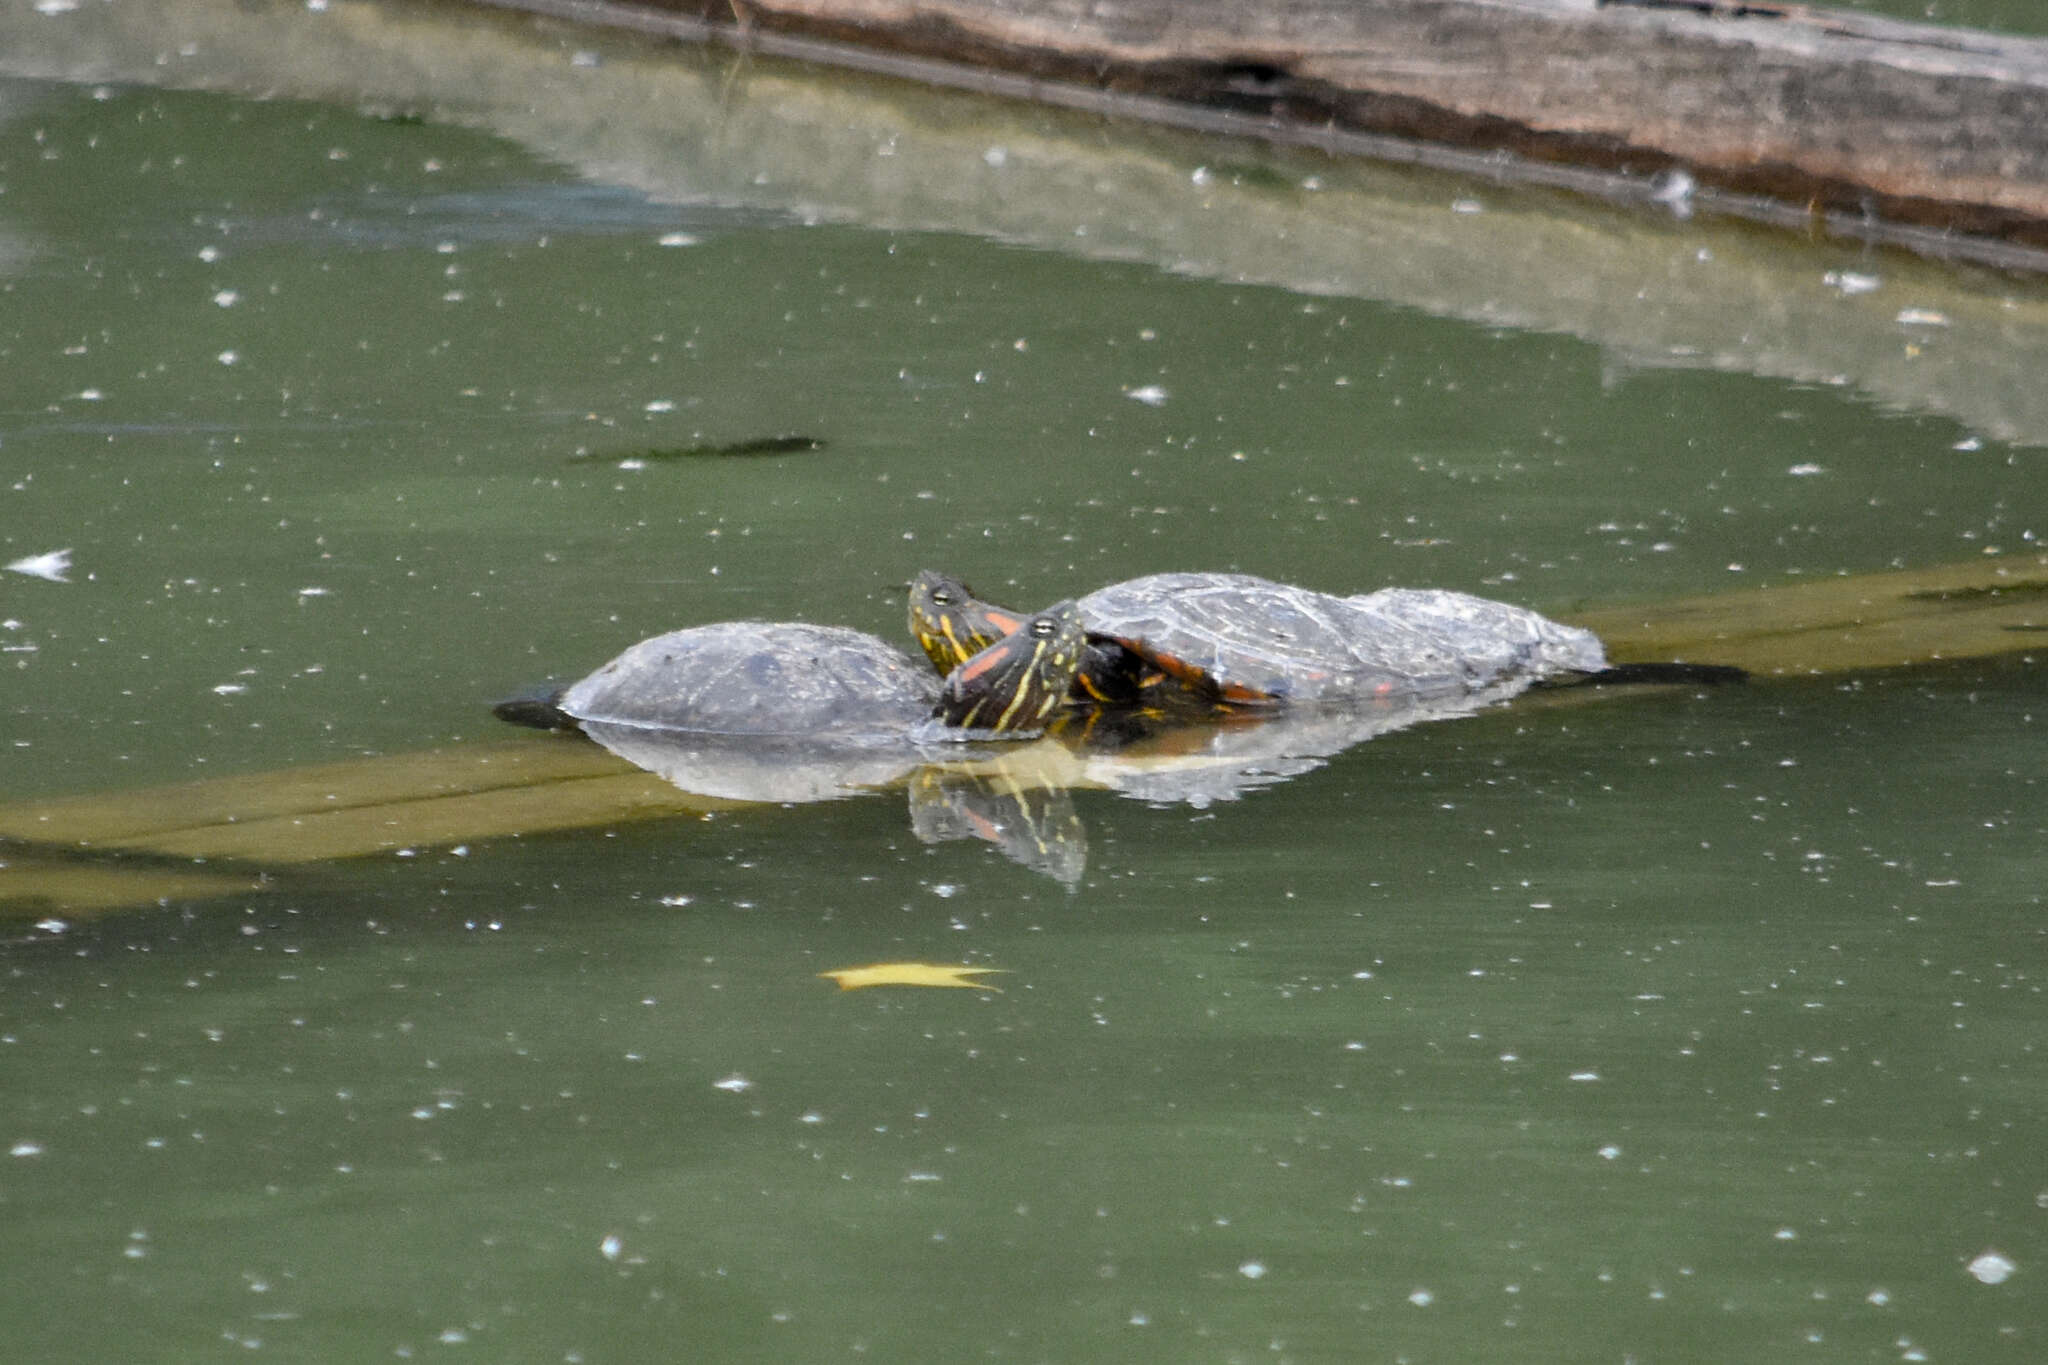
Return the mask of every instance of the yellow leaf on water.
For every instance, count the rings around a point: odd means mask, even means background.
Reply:
[[[835,979],[842,990],[888,985],[977,988],[1000,993],[1000,988],[973,978],[981,974],[1006,970],[998,968],[914,962],[890,962],[820,972],[818,976]]]

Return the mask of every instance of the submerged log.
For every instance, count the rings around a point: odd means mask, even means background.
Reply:
[[[75,912],[259,888],[261,875],[313,862],[730,808],[746,803],[683,792],[587,743],[535,734],[468,746],[123,792],[29,801],[0,807],[0,914]],[[1742,666],[1761,678],[1876,669],[2026,651],[2048,645],[2048,554],[1998,556],[1951,566],[1817,580],[1677,601],[1583,611],[1568,618],[1601,634],[1616,662],[1674,659]],[[1085,768],[1054,767],[1029,779],[1044,784],[1090,785]],[[1593,699],[1590,688],[1547,693],[1552,703]],[[89,862],[66,861],[65,852],[89,854]],[[121,854],[142,855],[133,866],[118,863]]]
[[[1343,149],[1342,134],[1380,135],[1662,179],[1654,193],[1766,199],[1808,213],[1877,218],[2048,248],[2048,40],[1902,22],[1809,6],[1734,0],[1121,0],[653,0],[481,0],[486,4],[758,48],[773,53],[960,86],[987,72],[986,89],[1154,119]],[[1234,115],[1226,128],[1174,110]]]

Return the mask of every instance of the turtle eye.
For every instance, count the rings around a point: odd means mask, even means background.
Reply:
[[[1050,638],[1057,633],[1057,625],[1050,618],[1037,618],[1032,621],[1030,627],[1032,634],[1038,638]]]
[[[933,591],[931,595],[931,600],[938,605],[945,606],[951,605],[955,600],[953,593],[948,589],[941,588]]]

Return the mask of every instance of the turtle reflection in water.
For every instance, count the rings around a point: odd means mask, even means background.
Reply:
[[[498,709],[504,719],[579,728],[613,752],[688,791],[742,801],[803,802],[853,794],[909,777],[914,829],[927,841],[972,835],[1073,886],[1085,862],[1085,837],[1067,794],[1076,785],[1109,789],[1150,801],[1205,805],[1313,768],[1327,756],[1377,733],[1477,709],[1526,686],[1526,676],[1460,672],[1454,685],[1318,694],[1319,705],[1209,712],[1128,706],[1080,708],[1073,703],[1107,693],[1110,683],[1078,681],[1109,646],[1084,639],[1082,609],[1064,602],[1034,616],[1006,613],[1006,631],[948,657],[944,683],[888,643],[858,631],[795,623],[736,622],[696,627],[645,640],[581,681],[542,701],[508,703]],[[1158,679],[1174,676],[1158,658],[1129,652],[1110,666],[1158,698]],[[924,590],[939,576],[923,575],[910,607],[921,639]],[[1227,687],[1196,683],[1188,693],[1229,697]]]

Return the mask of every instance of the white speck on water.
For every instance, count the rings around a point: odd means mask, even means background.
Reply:
[[[643,459],[629,457],[618,461],[616,467],[624,471],[640,471],[647,468],[647,462]]]
[[[1866,1302],[1874,1306],[1884,1307],[1890,1303],[1890,1295],[1888,1291],[1882,1288],[1875,1288],[1866,1295]]]
[[[1164,387],[1156,385],[1147,385],[1125,391],[1125,396],[1130,399],[1154,407],[1162,406],[1168,401],[1169,393]]]
[[[1598,1149],[1598,1155],[1604,1159],[1611,1161],[1619,1158],[1623,1150],[1616,1144],[1607,1144]]]
[[[219,363],[225,366],[235,365],[239,360],[238,352],[232,349],[220,351],[216,357]]]
[[[1149,1325],[1150,1319],[1148,1314],[1141,1310],[1132,1312],[1127,1319],[1129,1325],[1142,1327]]]
[[[436,1339],[442,1344],[462,1344],[467,1342],[469,1338],[467,1331],[457,1328],[444,1329]]]
[[[75,397],[81,401],[96,402],[103,400],[103,391],[95,388],[89,388],[80,391]]]
[[[1808,477],[1824,473],[1824,467],[1817,463],[1807,462],[1790,466],[1787,470],[1788,475],[1799,477]]]
[[[1906,308],[1899,311],[1895,318],[1896,322],[1902,324],[1935,327],[1946,327],[1950,325],[1950,320],[1947,315],[1935,310],[1915,308]]]
[[[211,690],[218,695],[233,695],[243,693],[247,691],[246,685],[237,683],[226,683],[214,686]]]
[[[686,906],[692,903],[693,897],[686,894],[679,894],[660,897],[659,904],[668,907],[679,907]]]
[[[314,586],[308,586],[297,589],[297,595],[300,599],[330,596],[330,590],[324,587]]]
[[[69,927],[68,922],[60,918],[50,917],[35,922],[34,927],[41,931],[52,934],[60,934],[66,932]]]
[[[23,1139],[15,1142],[10,1148],[9,1155],[16,1157],[30,1157],[42,1155],[45,1149],[41,1142],[30,1139]]]
[[[1697,188],[1697,183],[1694,177],[1682,168],[1673,167],[1660,172],[1652,178],[1651,200],[1676,208],[1688,208]]]
[[[1846,296],[1852,296],[1874,291],[1880,287],[1882,282],[1880,277],[1851,271],[1827,271],[1823,277],[1823,283]]]
[[[1461,198],[1451,202],[1450,208],[1453,213],[1465,215],[1479,214],[1484,212],[1484,204],[1477,200],[1468,198]]]
[[[983,163],[992,168],[1000,168],[1007,163],[1008,153],[1005,147],[998,145],[987,148],[982,155]]]
[[[1596,1082],[1601,1078],[1596,1071],[1588,1070],[1581,1070],[1570,1073],[1569,1079],[1575,1082]]]
[[[961,889],[958,885],[949,883],[939,883],[931,887],[932,893],[940,898],[949,899],[958,894]]]
[[[1967,1269],[1974,1278],[1987,1285],[1997,1285],[2009,1278],[2018,1268],[2016,1263],[1995,1249],[1987,1249],[1968,1263]]]
[[[592,50],[580,49],[572,53],[570,60],[572,66],[579,68],[595,68],[602,65],[601,55]]]
[[[218,247],[209,245],[200,249],[197,255],[201,261],[210,264],[218,261],[222,255]]]
[[[1790,1227],[1780,1227],[1773,1235],[1776,1240],[1783,1241],[1789,1241],[1796,1240],[1798,1234],[1796,1230]]]
[[[687,232],[675,231],[662,234],[657,240],[658,245],[664,247],[677,248],[697,245],[701,239],[695,235]]]
[[[622,1249],[622,1239],[616,1234],[607,1234],[601,1241],[599,1247],[601,1254],[606,1260],[615,1262],[619,1259]]]
[[[53,16],[72,12],[78,8],[80,0],[36,0],[34,8],[38,14]]]
[[[22,557],[6,564],[5,568],[10,571],[55,582],[69,582],[72,549],[65,548],[36,555]]]
[[[1257,1280],[1263,1277],[1267,1272],[1267,1268],[1261,1261],[1249,1260],[1239,1265],[1238,1272],[1247,1279]]]
[[[1435,1301],[1433,1292],[1425,1288],[1417,1288],[1407,1296],[1408,1302],[1417,1307],[1427,1307]]]
[[[903,1179],[905,1183],[930,1183],[942,1181],[942,1177],[939,1173],[921,1170],[907,1172]]]
[[[223,289],[215,293],[212,297],[212,301],[221,308],[233,307],[240,299],[239,291],[231,289]]]
[[[644,410],[650,413],[665,413],[673,411],[677,406],[674,400],[666,399],[649,400],[645,405]]]
[[[1972,436],[1958,441],[1953,444],[1951,449],[1960,452],[1972,452],[1982,449],[1983,443],[1980,438]]]
[[[714,1083],[714,1088],[733,1093],[743,1093],[753,1088],[753,1082],[741,1074],[735,1073],[719,1080]]]

